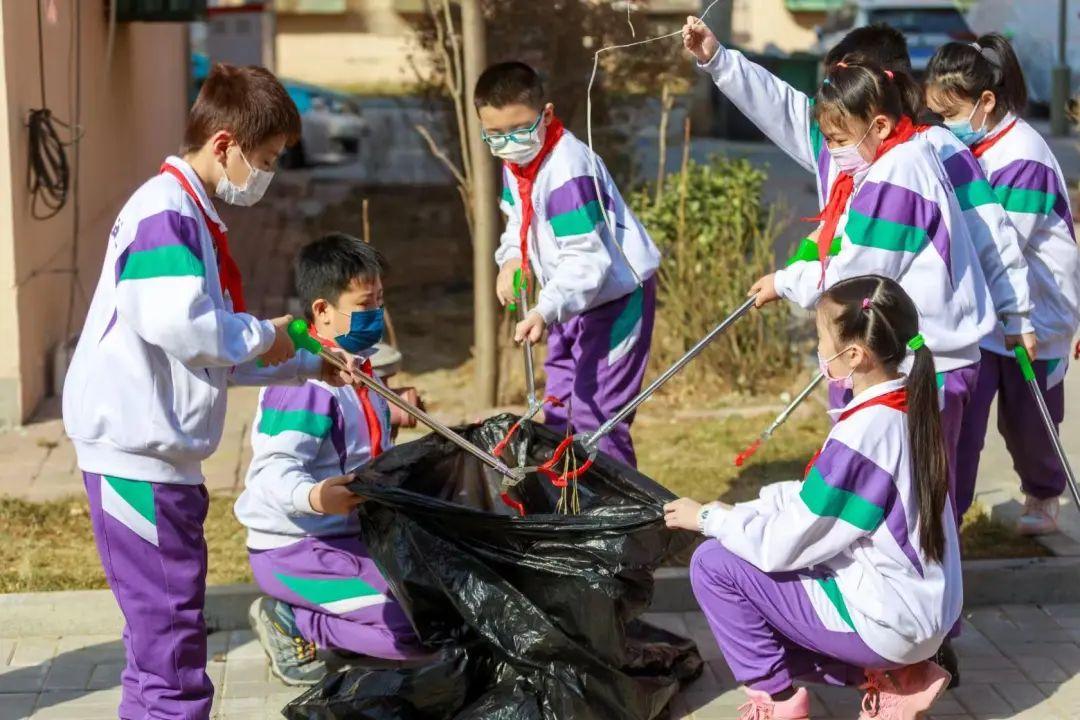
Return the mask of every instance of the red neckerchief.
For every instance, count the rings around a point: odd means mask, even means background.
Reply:
[[[362,407],[368,429],[372,460],[382,453],[382,426],[377,412],[369,397],[368,388],[362,385],[358,385],[353,387]],[[324,338],[312,329],[311,335],[325,348],[339,348],[336,342]],[[373,370],[370,359],[365,359],[360,367],[361,371],[369,377],[373,377]]]
[[[246,312],[246,304],[244,299],[241,274],[238,266],[229,250],[227,234],[209,215],[182,171],[169,163],[164,163],[160,169],[160,173],[167,173],[176,178],[185,192],[194,202],[201,212],[214,241],[220,283],[223,294],[228,296],[231,300],[233,310],[237,312]]]
[[[818,256],[822,269],[822,274],[819,286],[823,283],[826,264],[838,224],[854,191],[854,177],[842,172],[833,183],[826,205],[816,217],[806,219],[809,221],[822,223],[817,240]],[[888,137],[880,144],[874,158],[874,162],[894,147],[908,140],[917,132],[924,130],[928,126],[915,126],[909,116],[902,116]]]
[[[986,138],[974,144],[971,148],[972,154],[977,158],[979,158],[1005,136],[1017,123],[1016,119],[999,133],[990,138]]]
[[[546,130],[544,142],[538,155],[525,166],[507,162],[505,166],[516,180],[518,192],[521,202],[520,241],[521,266],[523,279],[527,279],[530,273],[528,258],[528,234],[534,214],[532,195],[534,183],[543,162],[563,135],[565,129],[558,117],[554,117]]]
[[[874,397],[856,406],[842,412],[837,421],[842,421],[850,417],[859,411],[874,406],[885,406],[907,413],[907,390],[905,386]],[[804,478],[807,476],[822,452],[823,448],[816,452],[804,470]]]

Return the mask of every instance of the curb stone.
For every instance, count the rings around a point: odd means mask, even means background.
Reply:
[[[1054,557],[1007,560],[983,560],[964,563],[965,607],[1011,604],[1063,604],[1080,602],[1080,557]],[[107,590],[85,590],[0,595],[0,614],[5,620],[0,637],[57,637],[65,635],[122,634],[123,621],[111,592]],[[260,592],[254,584],[210,586],[207,590],[205,613],[210,632],[247,629],[247,608]],[[691,591],[688,568],[661,568],[656,571],[654,598],[649,612],[696,612],[699,608]]]

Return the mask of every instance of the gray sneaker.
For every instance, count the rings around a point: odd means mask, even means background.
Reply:
[[[263,595],[253,602],[249,610],[249,621],[270,661],[272,673],[289,686],[314,685],[326,676],[327,670],[325,663],[316,657],[316,646],[301,635],[295,621],[292,609],[288,604]]]

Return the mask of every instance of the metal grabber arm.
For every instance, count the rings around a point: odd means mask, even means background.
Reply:
[[[388,388],[363,373],[355,374],[360,383],[428,427],[435,432],[501,474],[504,478],[516,481],[523,475],[522,471],[511,469],[491,454],[486,452],[423,411],[405,400]],[[326,362],[341,371],[349,372],[351,370],[343,360],[327,350],[315,339],[311,337],[306,321],[296,318],[288,327],[287,331],[297,350],[303,349],[322,358]]]
[[[595,432],[576,435],[563,441],[556,449],[552,458],[536,469],[564,483],[569,478],[575,478],[583,473],[591,466],[597,454],[599,441],[629,416],[658,390],[695,358],[719,336],[754,307],[756,296],[752,296],[716,326],[618,412],[604,423]],[[576,440],[585,451],[588,459],[571,473],[559,475],[554,470],[555,464]]]
[[[1030,357],[1023,346],[1018,345],[1013,351],[1020,365],[1023,377],[1029,388],[1034,402],[1037,406],[1045,428],[1050,438],[1059,461],[1065,473],[1076,507],[1080,511],[1080,487],[1077,482],[1076,476],[1068,460],[1053,420],[1039,386]]]

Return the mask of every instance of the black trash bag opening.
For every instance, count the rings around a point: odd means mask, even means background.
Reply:
[[[440,658],[424,668],[350,671],[329,677],[285,709],[288,718],[399,718],[471,720],[483,718],[561,720],[565,718],[649,720],[660,717],[681,684],[701,673],[701,660],[693,643],[635,621],[651,602],[654,570],[668,557],[694,541],[691,533],[669,531],[663,524],[662,504],[674,496],[644,475],[602,454],[579,480],[583,512],[575,516],[553,513],[559,492],[545,476],[529,476],[522,482],[527,514],[521,518],[499,499],[502,477],[447,440],[433,434],[391,450],[357,473],[349,488],[370,500],[360,506],[364,542],[423,643],[441,650]],[[527,423],[508,445],[505,460],[533,465],[547,459],[563,437]],[[506,415],[459,429],[466,437],[488,450],[498,443],[516,418]]]
[[[503,476],[441,436],[430,434],[418,440],[404,444],[381,456],[356,475],[359,481],[397,488],[468,508],[501,516],[517,516],[518,512],[501,501]],[[602,453],[598,453],[592,466],[577,481],[582,514],[597,511],[611,513],[615,507],[655,506],[662,517],[661,504],[675,498],[672,493],[636,470]],[[510,467],[535,467],[550,459],[563,437],[541,425],[525,421],[499,457]],[[527,475],[515,488],[525,507],[526,516],[554,514],[560,493],[547,474],[535,472]],[[502,413],[481,423],[455,428],[462,436],[482,449],[491,452],[505,436],[518,417]],[[587,458],[586,452],[575,442],[574,449],[580,467]]]

